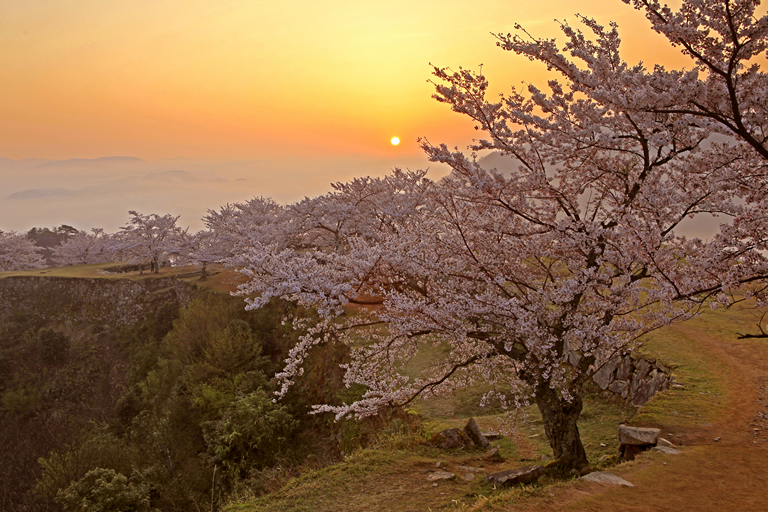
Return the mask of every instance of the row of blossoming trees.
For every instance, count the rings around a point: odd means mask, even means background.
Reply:
[[[276,296],[315,308],[318,320],[294,319],[305,334],[291,352],[281,377],[284,393],[301,372],[304,359],[315,344],[347,343],[351,353],[345,380],[367,387],[363,399],[337,407],[318,405],[316,411],[363,417],[425,395],[444,395],[482,380],[493,388],[483,400],[499,400],[505,407],[534,402],[541,411],[550,444],[562,468],[580,468],[588,463],[577,426],[585,383],[614,353],[634,347],[648,331],[694,316],[703,305],[729,304],[741,296],[766,304],[768,232],[768,77],[757,63],[768,47],[768,17],[755,18],[756,0],[686,0],[678,12],[651,0],[624,0],[645,13],[653,28],[691,58],[692,69],[683,71],[629,65],[620,58],[617,26],[606,28],[589,18],[579,17],[587,33],[562,23],[566,43],[534,38],[523,30],[497,36],[499,47],[540,62],[559,75],[544,91],[533,86],[489,100],[487,79],[479,72],[435,68],[437,100],[470,117],[484,135],[470,149],[496,151],[516,161],[512,173],[483,168],[472,155],[421,140],[429,159],[450,165],[451,175],[435,182],[422,173],[396,170],[384,178],[362,178],[334,185],[331,193],[284,206],[264,197],[222,207],[204,217],[208,229],[191,237],[175,226],[176,218],[132,214],[132,221],[116,238],[123,255],[137,250],[156,270],[163,256],[204,265],[219,261],[239,268],[249,279],[239,290],[250,308],[259,308]],[[681,237],[678,227],[685,219],[716,215],[723,223],[718,234],[708,241]],[[446,356],[416,379],[402,371],[421,347],[441,345]],[[167,222],[169,235],[159,241],[157,226],[141,234],[150,221]],[[97,232],[75,236],[88,246],[108,237]]]
[[[176,225],[179,217],[174,217],[168,214],[161,216],[157,214],[145,215],[131,210],[128,224],[112,235],[99,228],[93,228],[90,233],[83,231],[76,231],[68,235],[61,245],[53,246],[51,259],[54,264],[62,266],[102,263],[114,261],[148,264],[151,271],[157,273],[161,263],[168,261],[183,263],[190,254],[191,238],[187,232]],[[47,267],[46,262],[40,253],[41,249],[27,235],[14,232],[0,232],[0,271],[14,271]]]

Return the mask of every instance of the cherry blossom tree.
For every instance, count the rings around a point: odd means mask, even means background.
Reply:
[[[193,235],[185,236],[182,245],[181,252],[186,255],[185,259],[201,265],[201,279],[206,279],[208,275],[207,270],[208,265],[222,261],[226,258],[230,250],[222,250],[222,245],[220,244],[215,232],[211,230],[201,230]]]
[[[316,308],[320,321],[296,320],[307,332],[292,350],[282,375],[283,393],[302,369],[303,359],[315,344],[329,342],[347,343],[351,353],[345,379],[368,389],[361,400],[339,406],[320,405],[315,410],[360,417],[376,413],[381,407],[408,404],[418,396],[446,394],[481,381],[494,387],[483,400],[499,399],[504,407],[533,401],[538,407],[559,468],[581,468],[588,463],[578,430],[584,385],[616,352],[635,347],[648,331],[695,315],[704,304],[730,304],[729,292],[741,284],[766,282],[766,189],[762,116],[768,91],[763,73],[747,61],[764,50],[766,19],[752,19],[755,2],[686,0],[678,13],[649,1],[634,4],[647,10],[654,27],[687,52],[709,52],[716,43],[737,50],[716,64],[731,60],[733,84],[703,63],[688,71],[647,70],[642,64],[631,66],[620,58],[617,26],[603,27],[590,18],[579,17],[587,33],[562,23],[565,45],[531,36],[525,31],[498,36],[499,47],[542,63],[559,75],[544,91],[533,85],[489,100],[487,78],[478,72],[435,68],[437,99],[472,119],[483,136],[469,148],[473,151],[496,151],[515,162],[511,173],[481,167],[475,156],[421,139],[429,159],[451,166],[451,175],[435,183],[420,173],[395,173],[385,178],[359,180],[335,186],[335,192],[287,207],[281,230],[292,242],[257,237],[239,249],[249,281],[239,289],[251,308],[259,307],[275,296]],[[718,214],[725,222],[713,240],[686,239],[677,232],[685,219]],[[437,345],[446,356],[415,379],[403,370],[421,349]],[[736,34],[749,32],[756,54],[740,48]],[[366,304],[346,315],[350,303]]]
[[[127,226],[122,227],[116,238],[115,249],[116,253],[126,260],[131,261],[149,261],[151,272],[158,274],[162,258],[174,252],[178,247],[183,230],[176,223],[180,217],[167,214],[162,216],[155,214],[144,215],[136,211],[129,211],[130,218]]]
[[[240,244],[255,240],[277,239],[276,232],[280,225],[278,221],[281,217],[283,211],[283,207],[270,198],[256,197],[242,203],[226,204],[218,210],[208,210],[208,214],[202,218],[209,231],[205,236],[205,243],[204,256],[207,261],[225,263],[232,266],[242,266],[243,262],[237,259]]]
[[[69,238],[59,246],[55,247],[52,252],[53,259],[58,264],[62,266],[102,263],[110,261],[113,255],[112,245],[109,235],[104,232],[102,228],[93,228],[90,233],[81,230]]]
[[[39,253],[40,249],[26,236],[13,231],[7,232],[0,231],[0,271],[14,271],[41,268],[45,266],[44,260]]]

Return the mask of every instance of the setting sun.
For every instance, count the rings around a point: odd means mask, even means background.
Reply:
[[[400,144],[400,139],[397,137],[393,137],[391,140],[391,144],[396,146]]]

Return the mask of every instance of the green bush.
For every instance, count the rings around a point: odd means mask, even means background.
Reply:
[[[274,463],[277,458],[288,451],[289,443],[299,424],[283,405],[274,403],[269,395],[261,389],[235,400],[222,419],[206,423],[204,427],[204,436],[213,463],[221,465],[235,475],[245,474],[250,468],[261,468]]]
[[[58,494],[57,501],[63,505],[65,512],[144,512],[149,511],[149,492],[145,487],[133,485],[125,476],[110,469],[97,468],[90,471],[83,477]]]

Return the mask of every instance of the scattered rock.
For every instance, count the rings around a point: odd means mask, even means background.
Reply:
[[[425,443],[443,449],[459,449],[471,447],[490,447],[490,442],[482,435],[474,418],[471,417],[464,429],[453,428],[444,430],[436,434]]]
[[[454,428],[441,431],[434,435],[427,443],[428,444],[443,449],[457,449],[474,446],[474,442],[472,440],[462,429]]]
[[[438,468],[440,468],[444,466],[444,463],[442,461],[438,461],[435,466]]]
[[[497,463],[504,462],[504,458],[500,453],[498,448],[493,448],[488,452],[489,454],[489,458],[491,462]]]
[[[427,480],[431,482],[435,482],[441,480],[450,480],[455,478],[455,474],[450,472],[442,471],[435,471],[427,476]]]
[[[486,433],[482,433],[483,437],[490,441],[502,439],[504,437],[506,437],[502,434],[493,432],[488,432]]]
[[[487,448],[490,446],[490,442],[484,437],[479,428],[474,418],[470,418],[465,426],[464,431],[476,446]]]
[[[458,469],[469,472],[477,473],[481,472],[485,472],[486,471],[482,468],[473,467],[467,466],[458,466]]]
[[[605,472],[593,472],[581,477],[583,480],[587,481],[600,483],[626,486],[630,487],[634,487],[634,485],[620,477],[611,473]]]
[[[682,453],[680,450],[666,446],[655,446],[657,447],[653,447],[653,450],[661,452],[665,454],[672,455],[678,455]]]
[[[486,476],[486,481],[491,484],[498,485],[509,486],[517,484],[531,484],[536,482],[544,473],[544,466],[528,466],[513,470],[503,471]]]
[[[660,445],[672,448],[676,448],[676,445],[669,441],[669,440],[660,437],[657,442],[659,446]]]
[[[714,440],[715,442],[719,442],[721,439],[721,437],[715,437]]]
[[[462,477],[462,479],[466,481],[470,481],[474,480],[475,476],[475,474],[473,473],[465,473]]]

